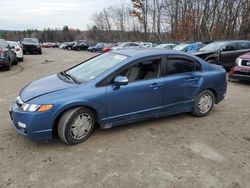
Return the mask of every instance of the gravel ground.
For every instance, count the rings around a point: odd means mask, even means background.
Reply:
[[[0,71],[0,187],[92,187],[132,187],[174,187],[178,188],[187,187],[198,188],[202,187],[209,188],[226,187],[231,188],[250,187],[250,85],[245,83],[228,83],[228,91],[225,100],[215,107],[208,117],[196,118],[188,114],[184,114],[136,123],[105,130],[97,129],[89,139],[81,144],[73,146],[67,146],[58,139],[51,140],[47,143],[34,142],[22,136],[16,134],[8,114],[8,107],[15,99],[21,88],[32,80],[63,70],[95,54],[84,52],[64,51],[57,49],[44,49],[44,55],[25,55],[24,62],[12,67],[10,72]]]

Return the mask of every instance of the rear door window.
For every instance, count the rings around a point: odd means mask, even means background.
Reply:
[[[170,75],[184,73],[198,71],[202,70],[201,69],[201,65],[199,64],[194,60],[188,58],[178,57],[170,57],[167,59],[166,70],[166,75]]]

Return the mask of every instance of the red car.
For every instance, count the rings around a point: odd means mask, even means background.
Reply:
[[[111,48],[113,47],[110,46],[102,48],[102,52],[105,53],[111,50]]]
[[[240,56],[236,59],[236,66],[232,68],[229,74],[229,81],[250,81],[250,52],[248,53],[246,53]]]

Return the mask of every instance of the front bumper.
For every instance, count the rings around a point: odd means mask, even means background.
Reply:
[[[33,140],[39,141],[43,141],[47,140],[52,139],[52,130],[53,126],[49,121],[48,115],[49,116],[48,112],[41,112],[43,113],[35,112],[24,112],[19,110],[19,108],[15,102],[10,108],[9,111],[10,116],[12,121],[13,121],[13,125],[16,130],[18,134],[29,137]]]
[[[235,74],[230,74],[229,76],[229,80],[237,80],[246,81],[250,81],[250,75]]]
[[[0,67],[4,67],[8,65],[8,64],[5,58],[0,58]]]
[[[23,46],[23,52],[26,53],[26,52],[33,53],[37,52],[37,53],[41,52],[41,48],[39,48],[35,46]]]

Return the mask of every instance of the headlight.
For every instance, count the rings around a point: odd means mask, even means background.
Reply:
[[[25,112],[36,112],[36,111],[40,112],[44,112],[49,110],[52,109],[53,105],[51,104],[46,105],[42,105],[32,104],[24,103],[21,107],[20,109]]]
[[[235,65],[237,66],[241,66],[242,59],[241,58],[237,58],[236,61]]]

